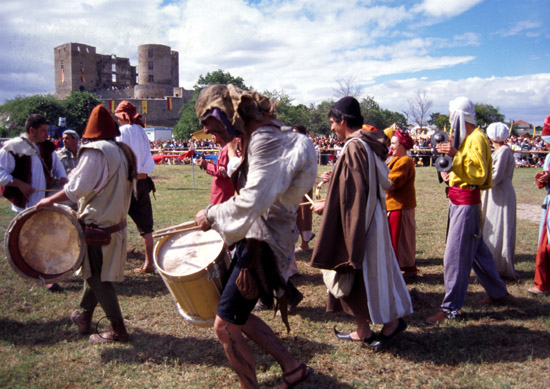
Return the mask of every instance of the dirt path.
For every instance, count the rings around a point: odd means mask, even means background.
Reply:
[[[540,205],[535,205],[519,203],[517,205],[517,217],[523,220],[527,220],[539,223],[540,222],[541,214],[542,209]]]

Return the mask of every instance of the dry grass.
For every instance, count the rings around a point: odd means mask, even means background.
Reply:
[[[326,294],[319,271],[307,267],[310,253],[300,254],[297,258],[302,275],[295,282],[305,296],[297,315],[290,317],[292,332],[287,337],[282,323],[269,312],[259,313],[280,334],[283,341],[296,357],[314,367],[316,373],[303,388],[408,387],[544,387],[550,380],[550,298],[531,298],[525,291],[532,283],[538,223],[518,220],[517,266],[522,279],[507,286],[516,299],[507,307],[487,307],[479,303],[485,293],[473,276],[461,320],[433,327],[424,325],[424,319],[436,311],[443,296],[442,261],[447,210],[447,202],[432,168],[418,168],[417,173],[417,259],[422,275],[409,285],[416,313],[407,318],[410,328],[384,351],[374,353],[355,343],[338,342],[331,333],[334,325],[345,331],[353,328],[353,321],[344,315],[325,314],[324,307]],[[0,368],[0,387],[146,387],[237,388],[237,382],[212,331],[187,324],[179,316],[165,286],[158,275],[138,276],[131,271],[143,261],[141,242],[132,223],[130,230],[130,248],[125,281],[118,288],[122,309],[133,339],[130,344],[89,345],[85,337],[80,337],[68,317],[79,301],[81,281],[75,277],[62,282],[64,292],[54,294],[17,276],[4,259],[0,264],[0,350],[4,360]],[[210,177],[195,170],[195,191],[191,187],[191,170],[186,166],[158,166],[154,176],[158,191],[154,207],[157,228],[187,221],[208,202]],[[539,205],[544,195],[533,186],[534,169],[517,169],[514,181],[519,203]],[[262,387],[274,386],[279,381],[280,369],[273,359],[255,347],[258,377]],[[3,233],[13,216],[6,200],[0,200],[0,224]],[[318,228],[320,219],[314,216],[314,229]],[[101,319],[101,309],[94,318]]]

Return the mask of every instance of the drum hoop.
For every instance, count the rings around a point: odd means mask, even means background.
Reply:
[[[5,254],[11,267],[17,274],[26,279],[43,284],[47,282],[51,282],[58,281],[70,275],[81,266],[84,259],[86,247],[84,239],[84,235],[75,213],[70,207],[60,204],[55,204],[51,206],[44,207],[38,210],[34,207],[28,208],[18,214],[10,223],[6,231],[4,238],[4,242]],[[26,221],[36,213],[49,210],[61,213],[68,217],[71,222],[77,229],[78,238],[81,243],[78,257],[74,265],[69,269],[61,273],[55,274],[45,274],[31,267],[24,259],[21,255],[19,247],[19,234]]]
[[[226,249],[225,244],[222,240],[222,245],[220,250],[212,261],[202,268],[194,273],[184,275],[172,273],[168,272],[162,268],[158,262],[159,253],[161,249],[168,239],[172,238],[175,235],[182,233],[183,232],[176,232],[173,234],[167,235],[160,238],[157,242],[154,247],[154,251],[153,260],[155,267],[160,273],[172,278],[176,277],[180,277],[184,279],[188,277],[196,276],[205,272],[206,272],[209,279],[211,279],[211,274],[212,270],[209,269],[213,266],[216,266],[216,262],[225,251]],[[219,274],[219,270],[216,268],[214,271]]]

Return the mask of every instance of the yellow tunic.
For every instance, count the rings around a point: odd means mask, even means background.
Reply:
[[[489,189],[492,184],[492,161],[490,145],[482,131],[477,127],[464,141],[453,158],[452,169],[450,174],[449,185],[451,186],[463,188],[474,186],[480,189]]]

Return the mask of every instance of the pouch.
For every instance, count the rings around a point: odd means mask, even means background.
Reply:
[[[110,244],[111,240],[111,235],[110,231],[98,227],[94,227],[86,225],[84,227],[84,235],[86,244],[93,246],[101,246]]]

